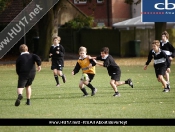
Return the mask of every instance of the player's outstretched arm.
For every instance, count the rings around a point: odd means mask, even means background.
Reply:
[[[96,57],[93,57],[89,55],[86,56],[90,59],[96,59]]]
[[[97,64],[101,66],[103,66],[103,63],[97,62],[97,60],[93,59],[93,61]]]
[[[147,70],[147,66],[149,65],[145,65],[143,69],[146,70]]]

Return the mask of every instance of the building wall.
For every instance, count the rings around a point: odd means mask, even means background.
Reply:
[[[64,5],[63,9],[62,7],[59,13],[58,14],[58,25],[62,25],[76,17],[80,15],[82,16],[86,16],[86,14],[85,14],[79,10],[80,9],[75,8],[73,4],[68,1],[70,0],[62,0],[61,3],[62,1],[62,5]]]
[[[109,25],[107,23],[107,5],[106,7],[107,0],[103,0],[105,1],[101,3],[97,3],[97,1],[95,0],[90,1],[92,2],[82,3],[74,3],[74,0],[71,0],[77,8],[78,8],[84,13],[89,16],[90,16],[94,17],[95,21],[95,25],[96,27],[97,23],[105,23],[105,25]]]
[[[83,3],[74,3],[74,0],[71,0],[77,8],[78,8],[84,13],[89,16],[93,16],[95,20],[95,26],[99,23],[105,23],[105,26],[112,26],[113,23],[125,20],[131,18],[131,12],[130,8],[131,6],[123,2],[126,0],[105,0],[101,3],[97,3],[97,0],[91,0],[91,2]]]
[[[136,4],[132,4],[132,16],[133,18],[141,15],[141,3],[137,4],[136,6]],[[137,0],[134,0],[135,3]]]
[[[124,2],[126,0],[110,0],[112,1],[111,5],[112,3],[112,8],[111,6],[112,12],[112,23],[114,23],[126,20],[131,18],[131,5],[127,4]]]

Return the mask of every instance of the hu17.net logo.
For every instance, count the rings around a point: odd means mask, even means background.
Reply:
[[[142,17],[142,22],[175,22],[175,0],[142,0],[142,9],[141,13]]]

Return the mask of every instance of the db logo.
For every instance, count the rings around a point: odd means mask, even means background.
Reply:
[[[168,0],[165,0],[165,3],[157,3],[153,6],[158,10],[166,10],[164,9],[168,10],[172,10],[175,9],[175,3],[168,3]],[[168,6],[171,5],[171,7]]]

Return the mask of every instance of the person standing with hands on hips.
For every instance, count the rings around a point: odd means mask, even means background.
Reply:
[[[57,36],[53,38],[53,45],[50,47],[49,56],[50,57],[52,62],[51,66],[51,70],[53,70],[54,77],[56,82],[56,86],[59,87],[60,85],[58,76],[62,77],[62,79],[64,83],[66,82],[66,78],[64,74],[63,75],[64,59],[65,51],[64,47],[60,44],[61,38],[58,36]]]

